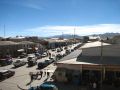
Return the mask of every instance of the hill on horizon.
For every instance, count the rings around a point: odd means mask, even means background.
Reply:
[[[113,38],[115,36],[120,35],[120,33],[105,33],[103,34],[98,34],[86,35],[87,36],[99,36],[104,39],[105,38],[109,37],[107,38]],[[69,34],[65,34],[63,35],[57,35],[46,37],[49,38],[61,38],[70,39],[74,38],[74,35]],[[84,36],[76,35],[75,34],[75,38],[79,38],[82,39],[83,37]]]

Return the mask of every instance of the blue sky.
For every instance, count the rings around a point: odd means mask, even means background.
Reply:
[[[4,36],[4,31],[3,33],[5,23],[6,37],[11,36],[21,35],[26,36],[49,36],[62,34],[62,32],[65,34],[73,34],[75,28],[76,34],[81,35],[86,35],[99,33],[112,32],[120,32],[120,0],[0,0],[0,36]]]

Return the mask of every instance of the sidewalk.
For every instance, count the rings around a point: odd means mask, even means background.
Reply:
[[[43,70],[42,78],[41,75],[38,75],[38,78],[35,80],[31,81],[30,76],[28,75],[25,81],[20,85],[18,86],[20,87],[19,90],[21,87],[21,90],[24,89],[26,90],[30,88],[31,87],[39,86],[43,83],[49,81],[51,81],[51,76],[52,76],[54,71],[56,68],[56,66],[49,65],[49,66],[41,70],[42,72]],[[47,73],[44,72],[50,72],[50,76],[48,78]],[[41,71],[39,70],[37,70],[36,73]]]

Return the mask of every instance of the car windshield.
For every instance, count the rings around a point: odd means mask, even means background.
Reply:
[[[28,57],[28,60],[30,60],[34,57]]]
[[[45,60],[45,62],[49,62],[51,60]]]
[[[17,60],[16,63],[19,63],[20,61],[21,60]]]

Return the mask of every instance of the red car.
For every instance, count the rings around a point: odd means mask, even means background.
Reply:
[[[1,59],[0,60],[0,65],[3,66],[12,64],[13,60],[12,62],[12,57],[9,55],[7,55]]]
[[[0,70],[0,81],[10,77],[14,75],[15,73],[15,71],[7,70]]]

